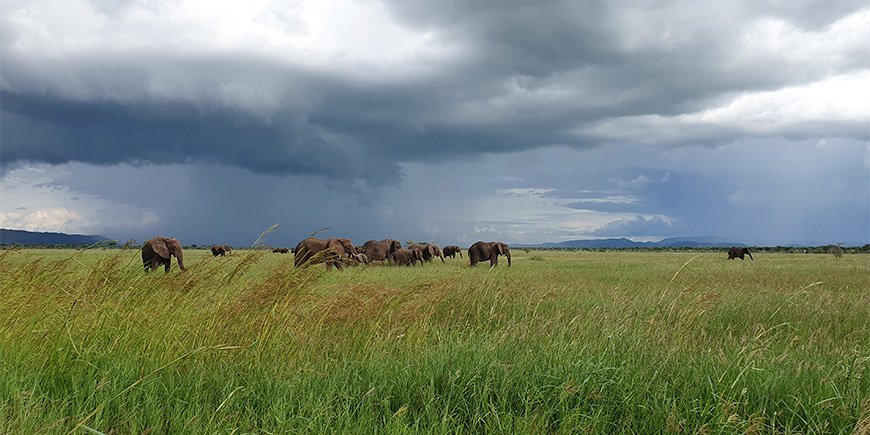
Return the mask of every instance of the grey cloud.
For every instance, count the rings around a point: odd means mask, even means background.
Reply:
[[[399,162],[440,162],[497,152],[510,152],[560,144],[585,149],[606,144],[645,141],[669,145],[726,144],[755,133],[720,125],[683,126],[636,123],[633,117],[652,114],[669,116],[705,109],[737,93],[812,82],[829,74],[867,68],[870,58],[852,53],[822,62],[795,66],[785,57],[756,57],[740,48],[740,38],[755,18],[774,17],[816,31],[861,7],[856,2],[802,3],[804,7],[748,2],[713,8],[692,1],[626,4],[554,1],[531,4],[520,2],[387,2],[388,7],[412,30],[431,30],[448,42],[465,48],[468,54],[448,62],[432,62],[427,73],[391,81],[389,74],[372,70],[370,81],[337,69],[318,70],[256,56],[227,52],[207,56],[144,51],[82,55],[55,61],[10,50],[18,35],[11,33],[3,47],[1,123],[3,169],[22,161],[58,163],[77,161],[98,164],[165,164],[201,161],[235,166],[266,174],[319,174],[334,180],[336,186],[353,187],[359,179],[374,187],[399,181]],[[865,135],[865,126],[856,122],[808,124],[798,130],[768,133],[796,140],[808,137]],[[103,1],[97,6],[110,15],[120,7],[118,2]]]

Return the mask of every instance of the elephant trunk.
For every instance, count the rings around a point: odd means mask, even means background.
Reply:
[[[175,255],[176,255],[177,260],[179,267],[181,270],[185,270],[185,268],[183,262],[183,254],[182,250],[178,250]]]
[[[511,255],[509,251],[505,251],[505,255],[507,258],[509,268],[511,264]]]

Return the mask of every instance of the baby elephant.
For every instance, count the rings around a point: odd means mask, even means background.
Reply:
[[[460,258],[462,258],[462,252],[460,246],[450,245],[449,246],[445,246],[443,249],[443,253],[444,257],[449,257],[454,258],[457,253],[459,254]]]
[[[742,261],[744,259],[744,255],[748,255],[751,260],[754,260],[748,248],[742,247],[743,248],[733,247],[728,250],[728,259],[731,260],[739,257]]]
[[[423,253],[418,249],[411,249],[403,248],[397,250],[393,252],[393,256],[394,264],[399,265],[410,266],[415,265],[418,260],[422,266],[423,264]]]
[[[213,255],[214,256],[223,256],[231,252],[231,247],[224,245],[214,245],[211,247],[211,251]]]

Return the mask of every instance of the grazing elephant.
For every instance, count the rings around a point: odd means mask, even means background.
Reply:
[[[744,255],[749,255],[750,260],[754,260],[748,248],[744,247],[740,248],[736,247],[731,247],[728,252],[728,260],[734,259],[739,257],[742,261],[744,259]]]
[[[297,267],[304,266],[311,262],[326,262],[327,268],[334,266],[341,268],[341,260],[350,258],[354,251],[354,245],[349,239],[343,238],[332,238],[323,240],[315,238],[306,238],[298,243],[294,250],[295,255],[294,264]],[[325,253],[321,255],[315,255],[326,250],[330,250],[332,254]]]
[[[381,241],[369,240],[363,246],[363,252],[368,258],[370,262],[379,261],[387,261],[394,262],[392,255],[398,250],[402,248],[401,244],[398,240],[390,239],[386,239]]]
[[[165,273],[170,271],[171,256],[175,256],[181,270],[185,270],[183,263],[183,254],[180,242],[176,238],[160,237],[154,237],[146,242],[143,246],[141,252],[143,264],[145,272],[158,268],[161,264],[164,265]]]
[[[511,256],[508,246],[502,242],[485,242],[479,241],[468,247],[468,252],[471,266],[476,266],[480,261],[489,259],[491,267],[495,267],[498,263],[498,255],[506,255],[509,267],[511,264]]]
[[[231,247],[223,245],[214,245],[211,247],[211,251],[213,255],[214,256],[223,256],[231,252]]]
[[[423,257],[426,262],[431,261],[433,257],[440,257],[442,262],[445,262],[443,255],[439,247],[433,243],[427,243],[423,244],[417,243],[409,246],[410,249],[419,249],[422,253]]]
[[[290,250],[288,248],[284,247],[279,247],[281,248],[276,248],[272,249],[272,252],[275,253],[280,253],[285,254],[290,252]]]
[[[462,254],[461,249],[459,246],[451,245],[443,247],[443,254],[445,257],[449,257],[454,258],[457,253],[459,254],[460,258],[462,258]]]
[[[422,267],[423,263],[423,254],[420,250],[415,248],[411,249],[402,248],[395,251],[392,255],[393,258],[392,263],[396,265],[400,265],[409,266],[416,265],[416,262],[419,261]]]

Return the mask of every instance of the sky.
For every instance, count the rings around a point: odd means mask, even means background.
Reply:
[[[221,2],[200,0],[5,0],[0,11],[0,228],[104,235],[119,240],[174,236],[189,244],[249,245],[274,223],[281,226],[266,237],[268,245],[289,246],[325,226],[322,237],[348,237],[357,243],[386,237],[466,246],[480,239],[529,244],[616,236],[642,241],[684,236],[710,236],[754,245],[870,243],[870,5],[863,1],[824,0],[699,2],[690,0],[583,1],[327,0]]]

